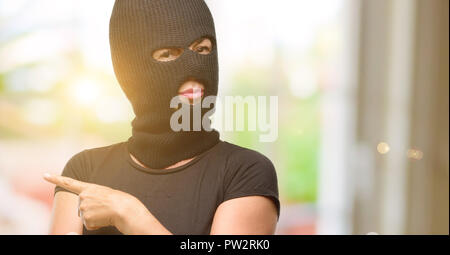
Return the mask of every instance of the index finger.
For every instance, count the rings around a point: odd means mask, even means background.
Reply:
[[[48,174],[44,174],[44,179],[51,183],[52,183],[65,189],[75,193],[78,195],[79,194],[85,189],[89,186],[89,183],[82,182],[68,177],[54,175]]]

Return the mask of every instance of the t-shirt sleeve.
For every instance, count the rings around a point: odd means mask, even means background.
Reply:
[[[87,161],[86,150],[83,151],[78,153],[71,157],[69,161],[66,164],[63,170],[61,175],[67,177],[77,180],[85,182],[89,181],[88,180],[88,166]],[[59,186],[55,186],[54,194],[55,192],[62,191],[72,192],[63,188]]]
[[[229,172],[225,176],[225,188],[224,201],[235,198],[249,196],[254,196],[258,195],[270,198],[275,203],[278,218],[280,214],[280,206],[278,190],[277,175],[273,164],[266,156],[254,151],[246,151],[244,152],[240,152],[239,155],[231,158],[229,164]]]

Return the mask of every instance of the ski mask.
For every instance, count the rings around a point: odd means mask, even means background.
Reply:
[[[113,66],[117,78],[124,92],[131,103],[136,116],[132,123],[132,135],[128,141],[128,149],[130,153],[147,166],[152,168],[161,169],[200,154],[217,144],[219,140],[219,133],[214,130],[209,132],[203,129],[199,131],[173,131],[170,126],[170,118],[176,109],[170,108],[170,102],[173,97],[177,96],[179,87],[188,79],[195,79],[205,86],[204,96],[217,95],[218,79],[218,70],[217,49],[214,24],[212,16],[204,0],[116,0],[110,21],[110,43]],[[184,50],[177,59],[166,62],[157,61],[153,57],[153,53],[160,48],[179,48]],[[212,51],[207,55],[201,55],[189,49],[190,45],[197,40],[205,37],[210,39],[213,44]]]

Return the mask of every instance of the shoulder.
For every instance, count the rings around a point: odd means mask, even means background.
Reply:
[[[230,167],[234,167],[251,166],[256,165],[260,167],[266,168],[271,170],[272,168],[274,171],[274,166],[271,160],[266,156],[258,151],[243,147],[233,144],[226,142],[222,142],[221,147],[221,152],[226,159]]]
[[[277,187],[277,174],[274,165],[271,160],[260,152],[225,142],[223,142],[222,145],[221,152],[226,159],[226,164],[224,176],[225,185],[228,186],[233,185],[233,183],[252,184],[254,189],[260,186],[266,186]]]
[[[87,159],[93,160],[102,158],[106,156],[111,153],[118,152],[125,148],[126,144],[126,142],[119,142],[121,143],[117,143],[106,146],[85,149],[77,153],[72,156],[71,160],[89,160]]]
[[[278,216],[280,211],[280,206],[278,190],[278,183],[276,171],[274,165],[270,159],[261,153],[254,150],[224,142],[222,150],[227,158],[224,179],[224,201],[235,198],[247,196],[264,196],[270,198],[275,204]]]
[[[92,173],[97,166],[110,155],[114,158],[115,153],[121,153],[122,149],[126,146],[126,142],[122,142],[106,146],[88,149],[86,149],[75,154],[69,159],[64,168],[61,175],[85,182],[88,182]],[[55,186],[55,193],[59,191],[67,191],[59,186]]]
[[[101,162],[106,159],[109,155],[117,153],[121,153],[126,145],[125,141],[120,143],[116,143],[111,145],[100,147],[85,149],[73,155],[68,161],[63,171],[65,173],[76,172],[76,175],[80,177],[84,177]]]

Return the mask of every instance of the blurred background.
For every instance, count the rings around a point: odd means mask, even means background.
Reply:
[[[221,139],[265,153],[274,163],[277,169],[282,207],[277,234],[366,234],[370,232],[381,234],[449,234],[449,228],[449,33],[448,0],[244,0],[206,0],[215,18],[218,41],[220,69],[219,95],[275,95],[279,97],[279,129],[277,142],[260,144],[258,132],[221,132]],[[0,0],[0,234],[47,234],[54,187],[41,179],[44,172],[60,173],[70,157],[84,149],[104,146],[126,140],[131,134],[132,109],[114,77],[109,51],[108,24],[114,0],[14,0]]]

